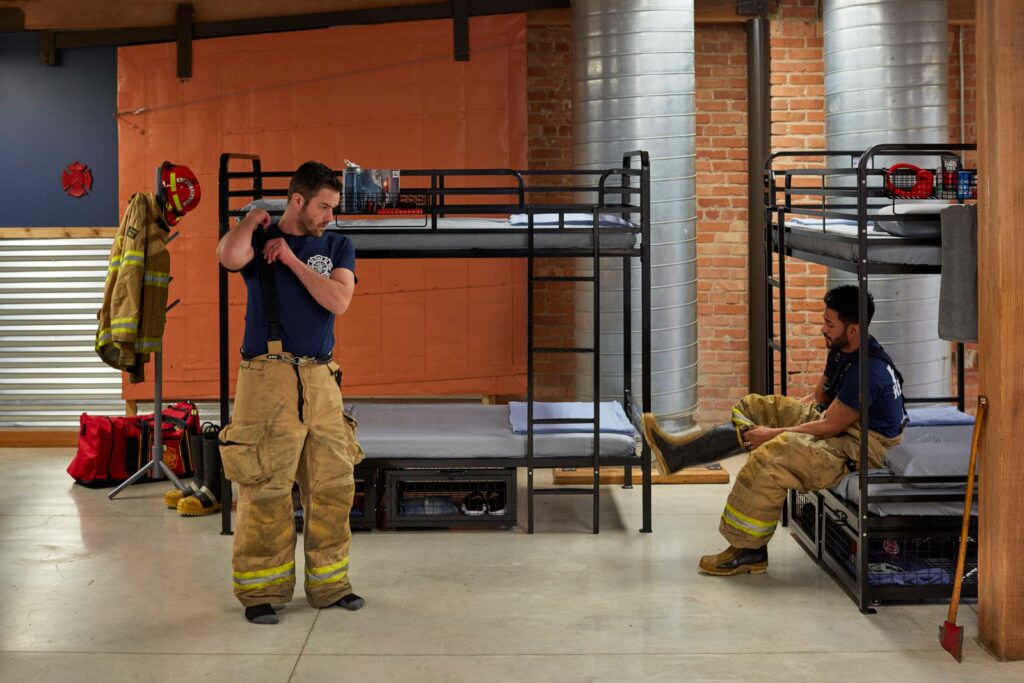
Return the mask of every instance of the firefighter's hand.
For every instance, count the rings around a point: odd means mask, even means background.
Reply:
[[[782,430],[761,426],[757,426],[743,432],[744,446],[748,451],[752,451],[784,431]]]
[[[248,212],[243,221],[247,226],[251,226],[253,229],[260,228],[265,229],[270,225],[271,219],[270,215],[267,210],[259,207],[255,207]]]
[[[288,265],[293,261],[298,260],[288,245],[284,238],[279,237],[269,240],[264,246],[263,255],[267,263],[272,263],[279,260],[283,265]]]

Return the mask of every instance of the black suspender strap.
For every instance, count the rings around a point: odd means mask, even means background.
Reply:
[[[266,263],[263,254],[264,247],[268,239],[267,231],[262,228],[257,228],[255,233],[256,243],[254,256],[261,285],[264,313],[268,328],[268,353],[281,353],[280,312],[279,300],[277,295],[275,269],[274,264]]]

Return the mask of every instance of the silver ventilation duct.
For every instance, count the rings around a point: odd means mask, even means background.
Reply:
[[[824,0],[824,43],[826,138],[828,150],[860,150],[882,143],[948,143],[948,24],[946,0]],[[870,331],[893,357],[905,379],[908,396],[946,396],[950,390],[950,344],[937,338],[939,276],[909,276],[875,275],[868,280],[877,305]],[[829,285],[856,284],[855,275],[830,270]],[[880,159],[885,165],[914,159]]]
[[[652,354],[651,381],[653,410],[670,430],[689,428],[697,405],[695,132],[694,0],[574,0],[572,4],[574,152],[577,167],[600,169],[620,166],[624,151],[648,150],[651,158]],[[601,375],[598,387],[603,399],[620,399],[623,390],[621,261],[606,258],[601,271]],[[592,345],[593,303],[591,286],[583,284],[576,290],[577,346]],[[577,361],[577,393],[581,400],[593,399],[593,359],[581,356]],[[633,391],[639,395],[641,385],[639,314],[634,314],[633,357]],[[633,311],[640,310],[640,268],[636,264],[631,275]],[[579,274],[590,274],[593,262],[580,258]]]

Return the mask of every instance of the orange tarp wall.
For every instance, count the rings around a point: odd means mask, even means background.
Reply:
[[[180,235],[169,247],[172,255],[170,298],[182,300],[170,313],[164,339],[164,397],[214,398],[218,391],[217,261],[217,167],[221,152],[260,154],[264,170],[290,171],[311,158],[340,170],[348,158],[366,168],[526,168],[527,155],[526,112],[526,15],[508,15],[470,20],[471,60],[454,62],[451,22],[437,21],[356,27],[196,41],[193,47],[193,78],[184,83],[175,79],[176,53],[172,43],[118,49],[119,197],[122,212],[133,192],[153,190],[155,170],[164,159],[190,166],[200,179],[204,195],[198,208],[179,223]],[[344,367],[346,396],[412,396],[509,394],[525,391],[525,267],[520,260],[501,259],[370,260],[357,256],[358,291],[348,312],[337,322],[335,355]],[[237,274],[229,275],[231,385],[233,390],[245,308],[245,288]],[[152,382],[136,385],[124,383],[125,399],[152,398]],[[236,161],[233,170],[247,170]]]

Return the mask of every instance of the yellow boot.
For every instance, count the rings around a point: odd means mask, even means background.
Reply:
[[[177,504],[177,510],[180,516],[201,516],[211,514],[221,509],[221,504],[214,495],[207,487],[203,486],[200,490],[191,495],[181,498]]]
[[[183,499],[184,497],[194,495],[196,488],[190,481],[187,485],[188,489],[187,493],[176,488],[169,491],[164,495],[164,504],[170,509],[177,509],[179,501]]]

